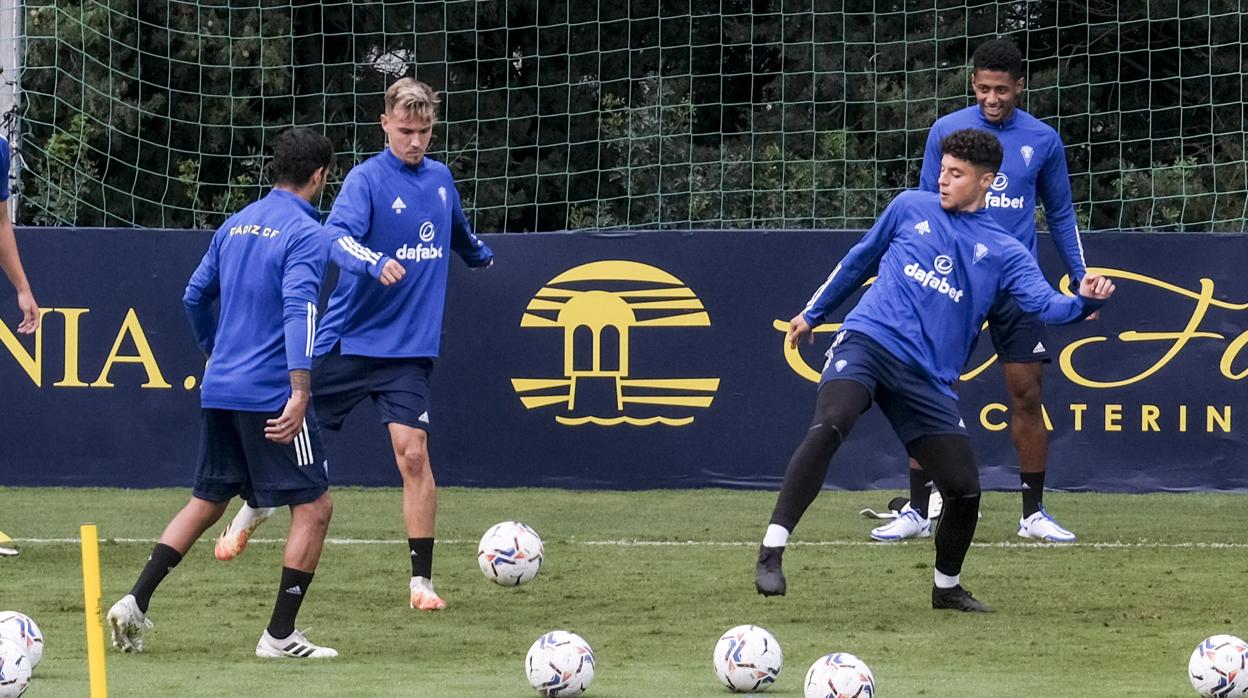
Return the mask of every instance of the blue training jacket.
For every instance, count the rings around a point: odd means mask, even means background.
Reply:
[[[228,218],[215,233],[207,251],[189,281],[183,298],[198,345],[209,357],[201,389],[201,405],[206,408],[267,412],[281,408],[290,396],[289,370],[311,369],[319,291],[328,256],[328,241],[313,206],[291,192],[277,189]],[[211,305],[220,299],[219,317],[214,319]]]
[[[461,206],[461,200],[450,172],[444,164],[425,156],[416,167],[408,166],[387,149],[351,169],[325,223],[331,237],[330,256],[343,272],[329,301],[314,353],[318,356],[328,353],[341,341],[341,354],[383,358],[438,356],[448,271],[448,248],[458,253],[471,268],[489,265],[494,253],[473,233]],[[397,283],[384,287],[378,280],[385,263],[393,257],[405,266],[406,276]]]
[[[1064,147],[1055,130],[1035,117],[1017,108],[1003,124],[988,121],[977,104],[939,118],[928,133],[918,188],[937,193],[942,156],[939,141],[953,132],[967,128],[987,130],[997,136],[1003,147],[1004,155],[1002,164],[987,196],[987,206],[998,223],[1013,237],[1023,244],[1034,258],[1037,254],[1035,212],[1037,197],[1043,204],[1049,230],[1072,280],[1076,282],[1086,274],[1086,265],[1078,231]]]
[[[940,391],[956,399],[953,385],[989,310],[1000,291],[1013,295],[1024,310],[1039,314],[1047,324],[1068,324],[1087,316],[1102,304],[1097,300],[1065,296],[1055,291],[1045,280],[1034,258],[1019,242],[1007,234],[985,208],[973,213],[949,213],[940,206],[938,194],[914,190],[899,193],[864,237],[846,255],[807,304],[803,317],[813,327],[818,325],[861,285],[861,281],[878,263],[878,277],[846,317],[841,328],[867,334],[897,358],[923,372]]]

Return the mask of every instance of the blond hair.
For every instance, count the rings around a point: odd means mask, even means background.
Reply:
[[[387,114],[399,115],[431,122],[437,122],[437,107],[440,103],[439,95],[428,85],[413,78],[403,78],[390,85],[385,94],[385,110]]]

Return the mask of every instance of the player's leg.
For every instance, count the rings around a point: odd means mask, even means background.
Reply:
[[[203,410],[199,463],[196,471],[192,498],[169,522],[130,592],[111,607],[107,615],[114,646],[126,652],[143,650],[143,631],[153,626],[147,615],[151,597],[158,586],[180,562],[193,543],[222,516],[229,500],[246,487],[246,474],[241,445],[229,412],[220,410]]]
[[[295,628],[296,617],[308,593],[320,556],[332,513],[332,501],[328,493],[328,466],[314,412],[311,408],[305,416],[303,428],[290,444],[279,444],[264,437],[265,422],[280,413],[238,413],[251,483],[252,499],[261,508],[287,506],[291,507],[291,520],[275,604],[269,623],[257,643],[256,656],[267,658],[320,658],[337,656],[337,650],[312,643]]]
[[[1076,536],[1061,526],[1048,514],[1043,505],[1048,449],[1048,431],[1045,424],[1042,401],[1042,383],[1044,364],[1051,362],[1047,346],[1049,342],[1047,327],[1036,315],[1025,313],[1011,297],[998,303],[990,312],[989,321],[994,346],[1003,365],[1007,389],[1011,400],[1010,437],[1018,454],[1023,507],[1018,534],[1022,537],[1036,538],[1054,542],[1073,542]]]
[[[435,526],[437,507],[436,484],[429,460],[426,431],[391,421],[388,425],[397,466],[403,482],[403,514],[411,564],[411,578],[409,583],[410,607],[424,611],[435,611],[445,608],[445,603],[435,591],[432,584],[432,557],[435,538]]]
[[[433,364],[431,359],[378,360],[371,370],[373,376],[372,395],[390,434],[393,453],[403,484],[403,515],[411,566],[409,585],[409,604],[411,608],[424,611],[438,611],[447,605],[434,589],[432,581],[432,565],[437,507],[436,484],[429,459],[427,430],[430,423],[430,380]]]
[[[990,608],[975,598],[961,586],[961,572],[976,529],[981,492],[977,467],[972,452],[969,438],[962,434],[937,434],[919,437],[906,446],[911,456],[923,463],[944,495],[944,510],[935,536],[936,557],[932,595],[932,608],[974,612],[991,612]]]
[[[364,364],[368,361],[362,357],[341,356],[339,345],[335,345],[331,352],[315,359],[312,373],[314,410],[320,429],[338,430],[351,410],[369,394],[369,372]],[[217,560],[230,561],[244,552],[252,534],[276,512],[276,507],[258,507],[246,501],[217,539],[214,551]]]
[[[778,497],[761,546],[756,567],[756,588],[759,593],[768,596],[785,594],[788,586],[782,570],[782,557],[790,534],[821,489],[827,474],[831,458],[847,436],[861,414],[871,403],[870,393],[864,385],[854,380],[829,380],[822,385],[818,393],[814,417],[809,428],[787,465]]]

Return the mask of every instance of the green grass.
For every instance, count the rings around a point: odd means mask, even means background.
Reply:
[[[894,545],[864,544],[871,523],[856,516],[859,507],[881,507],[893,492],[824,492],[808,513],[786,556],[789,597],[764,599],[752,589],[753,562],[775,493],[722,491],[593,492],[446,489],[441,492],[439,526],[434,578],[451,607],[441,614],[419,614],[406,608],[407,560],[396,489],[340,489],[330,536],[341,539],[394,539],[393,544],[328,544],[299,621],[314,640],[337,647],[344,656],[325,662],[270,662],[252,656],[276,592],[281,545],[257,542],[236,563],[218,563],[202,541],[156,593],[150,611],[156,625],[141,656],[108,652],[109,685],[113,696],[531,696],[521,668],[528,645],[546,629],[565,628],[583,635],[594,647],[599,669],[589,696],[727,696],[711,673],[709,652],[728,627],[751,622],[772,630],[784,648],[785,668],[769,695],[801,697],[805,668],[832,649],[853,652],[872,666],[880,696],[1189,696],[1186,659],[1200,638],[1217,633],[1248,635],[1248,537],[1243,496],[1210,494],[1150,495],[1049,494],[1049,508],[1082,538],[1077,546],[1028,545],[1015,537],[1018,495],[990,492],[963,582],[999,613],[974,617],[930,610],[931,540]],[[87,696],[79,549],[72,543],[22,541],[74,537],[81,521],[100,525],[104,607],[129,590],[152,544],[113,542],[117,537],[153,540],[188,495],[178,490],[0,489],[0,527],[19,541],[20,557],[0,559],[0,607],[24,611],[41,623],[48,647],[28,698]],[[530,523],[546,540],[547,562],[538,578],[523,588],[503,588],[487,583],[475,565],[476,541],[491,523],[513,518]],[[256,535],[271,540],[282,536],[289,517],[281,513]],[[608,544],[603,541],[672,542],[676,545]]]

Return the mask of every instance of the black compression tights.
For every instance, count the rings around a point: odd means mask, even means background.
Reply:
[[[804,438],[793,454],[786,468],[780,492],[770,522],[783,527],[791,532],[821,489],[828,471],[830,459],[847,436],[861,414],[870,404],[870,397],[865,387],[857,382],[846,380],[834,380],[824,384],[818,392],[814,419]]]
[[[969,438],[963,435],[945,434],[920,437],[906,446],[910,456],[919,462],[938,487],[944,500],[943,511],[935,536],[936,558],[935,568],[944,575],[954,576],[959,574],[976,529],[981,491],[978,470],[971,450]]]

